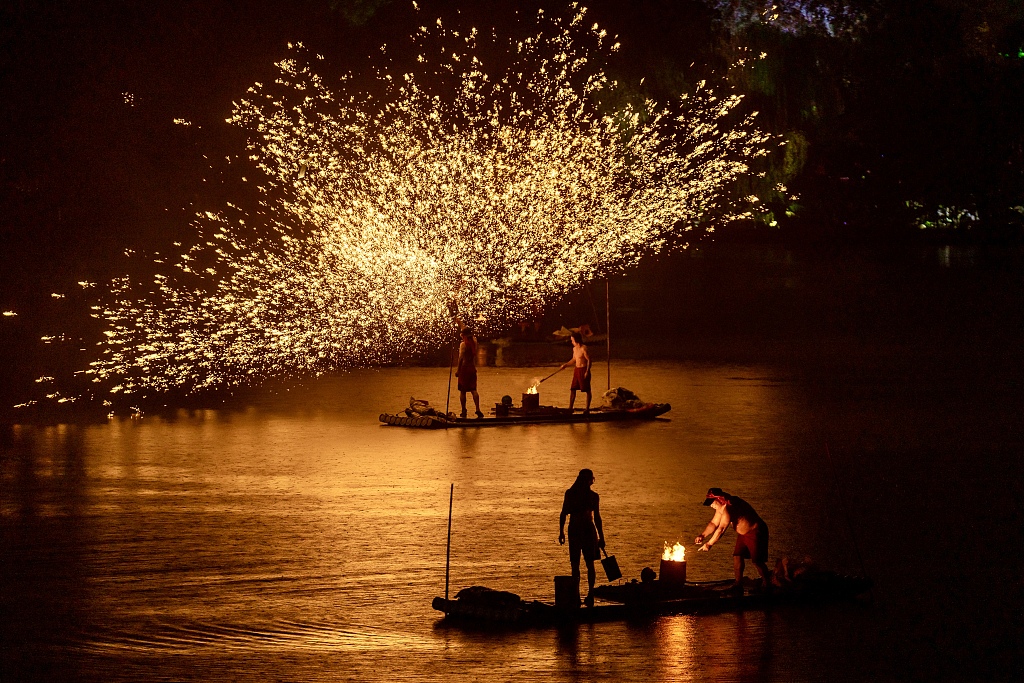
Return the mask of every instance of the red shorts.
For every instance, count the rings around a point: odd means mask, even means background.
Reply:
[[[458,391],[463,392],[471,392],[477,390],[477,373],[461,371],[458,377]]]
[[[769,530],[766,524],[762,521],[746,534],[738,534],[733,555],[754,560],[758,562],[766,563],[768,559]]]
[[[574,373],[570,389],[573,390],[579,390],[587,393],[591,393],[591,374],[586,368],[578,366],[574,368]]]

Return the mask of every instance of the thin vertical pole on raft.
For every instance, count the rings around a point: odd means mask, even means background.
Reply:
[[[448,383],[448,387],[446,399],[446,405],[445,416],[447,416],[449,412],[450,404],[451,384],[452,374],[452,370],[454,362],[454,348],[450,356],[450,362]]]
[[[450,499],[448,523],[448,529],[446,553],[446,564],[445,587],[445,599],[447,603],[449,596],[450,555],[451,535],[452,509],[454,485],[452,482],[450,492]]]
[[[610,370],[611,364],[610,341],[610,290],[609,279],[606,279],[606,345],[607,367],[607,389],[610,390]]]

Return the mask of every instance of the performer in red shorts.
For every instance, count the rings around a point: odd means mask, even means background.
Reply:
[[[703,505],[714,507],[715,515],[702,534],[695,539],[700,551],[707,551],[714,545],[731,523],[737,531],[737,539],[734,549],[735,587],[740,588],[744,571],[744,558],[750,558],[761,576],[765,589],[770,586],[771,576],[767,566],[769,533],[768,526],[748,502],[724,492],[719,488],[710,488],[707,493]],[[704,539],[710,534],[710,538]]]
[[[586,395],[586,405],[585,414],[589,413],[592,398],[591,385],[591,361],[587,348],[583,343],[582,335],[578,332],[572,332],[571,337],[573,347],[573,358],[560,366],[561,369],[575,364],[574,374],[571,386],[569,409],[573,410],[577,390],[583,391]]]

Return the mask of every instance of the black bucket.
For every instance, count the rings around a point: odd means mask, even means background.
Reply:
[[[561,609],[575,609],[580,607],[579,579],[569,576],[554,576],[555,592],[555,607]]]
[[[668,584],[681,585],[686,583],[686,561],[674,561],[661,559],[660,568],[660,579],[663,584]]]
[[[609,582],[617,580],[622,577],[622,574],[617,563],[615,556],[608,556],[602,547],[605,557],[601,561],[602,566]]]

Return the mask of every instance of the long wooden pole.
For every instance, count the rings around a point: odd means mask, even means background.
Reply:
[[[454,484],[452,482],[450,492],[450,499],[448,523],[448,529],[446,553],[446,564],[445,587],[445,599],[447,603],[449,596],[450,555],[451,539],[452,509]]]
[[[610,340],[610,290],[609,279],[606,279],[606,345],[607,367],[607,389],[610,390],[610,371],[611,363]]]
[[[549,379],[565,369],[564,366],[562,367],[548,375],[542,379],[540,381],[538,384],[543,382]]]
[[[446,399],[446,408],[445,413],[446,419],[449,412],[451,391],[452,369],[454,362],[454,349],[450,355],[450,362],[448,384],[448,389]]]

